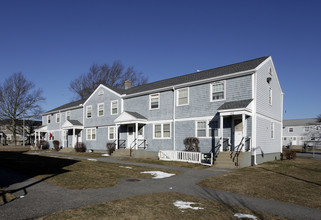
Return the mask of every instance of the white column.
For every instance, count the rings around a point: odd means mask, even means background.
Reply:
[[[62,129],[62,146],[64,149],[65,145],[64,147],[65,137],[65,131],[66,130]]]
[[[223,120],[223,116],[220,115],[220,127],[219,132],[220,142],[221,148],[220,146],[220,151],[223,151],[223,131],[224,127],[223,124],[224,126],[223,122],[224,118]]]
[[[72,142],[72,147],[76,146],[75,145],[75,128],[73,128]]]
[[[138,123],[135,123],[135,139],[136,149],[138,149]]]
[[[242,114],[242,135],[243,139],[242,144],[246,144],[245,143],[246,133],[245,115],[246,114]],[[244,152],[245,146],[244,145],[243,146],[242,152],[243,150]]]
[[[116,128],[115,133],[116,137],[115,135],[116,143],[115,149],[119,149],[118,143],[119,141],[119,135],[118,134],[119,130],[119,126],[120,125],[116,124]]]

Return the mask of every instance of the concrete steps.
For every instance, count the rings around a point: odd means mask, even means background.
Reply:
[[[214,163],[214,167],[217,168],[235,169],[238,167],[236,166],[235,165],[235,164],[231,158],[230,157],[230,153],[232,152],[220,152]]]
[[[130,157],[130,150],[128,149],[117,149],[110,155],[113,157]]]
[[[59,152],[61,152],[64,153],[62,152],[67,153],[74,152],[74,148],[70,147],[69,148],[65,147],[66,148],[62,148]]]

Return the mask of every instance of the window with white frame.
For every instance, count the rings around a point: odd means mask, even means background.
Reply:
[[[66,114],[66,120],[70,120],[70,115],[71,115],[70,111],[67,111]]]
[[[167,139],[171,138],[171,127],[170,123],[165,123],[163,124],[154,124],[154,139]]]
[[[217,129],[218,122],[216,121],[207,120],[203,120],[201,121],[196,121],[196,130],[195,128],[196,133],[196,137],[217,137],[218,135],[218,127]]]
[[[49,114],[47,117],[47,122],[48,124],[51,123],[51,116]]]
[[[177,105],[179,106],[184,105],[188,105],[189,103],[189,90],[188,88],[185,88],[177,90]]]
[[[92,106],[90,105],[91,106],[87,106],[86,109],[86,118],[91,118],[92,116]]]
[[[291,133],[293,132],[293,128],[288,128],[288,132]]]
[[[108,127],[108,139],[111,140],[115,140],[116,136],[115,137],[116,127]]]
[[[273,88],[269,87],[269,104],[272,105],[272,89]]]
[[[150,95],[150,109],[159,109],[160,103],[160,95],[158,94],[152,94],[154,95]]]
[[[98,117],[104,116],[104,103],[99,103],[97,107],[97,111],[99,111],[97,113]]]
[[[87,128],[86,130],[87,138],[85,139],[90,140],[96,140],[96,128]]]
[[[60,123],[60,114],[59,112],[56,116],[56,123]]]
[[[114,100],[116,101],[112,101],[111,104],[111,115],[115,115],[118,114],[118,100]]]
[[[275,126],[275,123],[273,122],[271,122],[271,129],[270,127],[271,133],[271,138],[274,139],[274,135],[275,131],[274,133]]]
[[[211,99],[212,101],[223,100],[225,99],[225,81],[223,82],[216,82],[211,84]]]
[[[310,127],[305,127],[305,132],[308,132],[310,129]]]

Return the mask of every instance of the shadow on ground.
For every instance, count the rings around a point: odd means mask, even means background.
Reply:
[[[5,193],[14,193],[22,190],[27,195],[27,188],[44,181],[48,179],[69,171],[63,168],[78,162],[77,160],[73,160],[60,158],[46,157],[37,155],[33,155],[25,154],[22,152],[9,152],[1,151],[0,154],[0,188],[4,189],[0,194],[0,197],[4,198],[5,202]],[[38,180],[31,182],[27,185],[10,190],[5,189],[9,187],[15,184],[23,182],[29,179],[36,177]]]

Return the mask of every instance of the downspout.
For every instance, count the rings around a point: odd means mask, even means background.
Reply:
[[[173,132],[173,149],[175,152],[176,148],[175,144],[176,142],[176,134],[175,130],[176,126],[176,104],[175,106],[176,102],[175,88],[174,85],[172,89],[173,91],[173,130],[172,128]]]
[[[281,131],[281,135],[280,140],[281,138],[280,143],[280,153],[282,153],[282,148],[283,142],[282,144],[283,140],[283,102],[284,94],[281,90],[281,129],[280,127]]]

